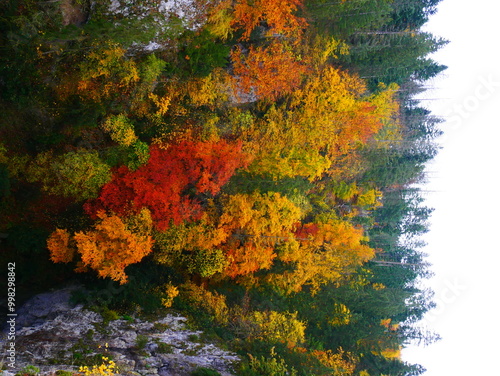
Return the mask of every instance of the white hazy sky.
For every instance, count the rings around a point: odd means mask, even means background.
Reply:
[[[453,376],[500,375],[500,366],[498,366],[500,329],[500,293],[498,280],[500,256],[500,200],[499,168],[500,160],[500,62],[498,16],[500,3],[490,0],[443,0],[435,14],[424,29],[450,40],[450,44],[431,57],[450,68],[430,83],[433,88],[426,95],[440,100],[423,102],[438,116],[443,116],[446,121],[442,126],[445,133],[441,140],[442,149],[433,163],[428,166],[429,182],[425,185],[427,205],[435,208],[430,224],[431,230],[425,238],[429,246],[425,248],[436,276],[428,282],[435,291],[436,309],[428,314],[423,325],[439,333],[444,339],[428,347],[407,349],[403,354],[404,360],[421,364],[428,369],[424,376]]]

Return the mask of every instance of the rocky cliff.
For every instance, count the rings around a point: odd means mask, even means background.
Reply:
[[[39,367],[41,375],[54,375],[58,371],[78,371],[79,367],[87,365],[91,370],[93,365],[105,364],[111,368],[114,374],[129,375],[187,376],[199,368],[207,368],[218,372],[224,376],[232,376],[233,365],[239,361],[237,356],[204,339],[203,331],[188,329],[186,318],[174,313],[167,313],[154,319],[140,318],[136,315],[113,319],[85,308],[81,305],[70,304],[71,293],[80,287],[72,286],[55,291],[37,295],[25,303],[19,310],[16,319],[15,344],[15,368],[10,367],[4,356],[4,375],[12,375],[28,365]],[[7,337],[8,331],[4,330],[1,340],[2,354],[5,354],[10,342]]]

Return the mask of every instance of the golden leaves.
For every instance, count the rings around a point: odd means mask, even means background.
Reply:
[[[273,192],[262,194],[256,192],[252,194],[237,194],[226,197],[224,201],[223,212],[219,219],[220,227],[224,229],[229,236],[225,243],[221,245],[226,251],[226,256],[229,264],[224,273],[233,278],[240,275],[247,275],[261,269],[267,269],[271,267],[276,256],[274,249],[275,244],[293,236],[292,232],[294,224],[300,220],[303,214],[300,209],[285,197]]]
[[[345,352],[341,347],[338,348],[336,353],[330,350],[322,351],[324,350],[314,350],[311,354],[315,357],[324,365],[335,370],[335,375],[342,376],[349,376],[353,374],[357,365],[358,361],[354,355],[350,352]]]
[[[171,283],[166,283],[168,284],[163,285],[162,289],[166,296],[166,298],[162,298],[161,301],[162,301],[162,305],[166,308],[168,308],[172,306],[175,296],[176,298],[179,294],[179,289]]]
[[[133,125],[127,117],[127,116],[123,114],[109,116],[102,125],[103,130],[109,133],[113,141],[114,141],[121,145],[128,146],[132,144],[137,140],[137,136],[135,134]]]
[[[214,292],[209,291],[204,288],[189,282],[182,285],[180,289],[183,299],[198,307],[203,309],[213,316],[214,320],[220,324],[226,324],[229,319],[229,309],[226,303],[226,298],[225,296],[214,291]]]
[[[67,263],[73,260],[74,254],[74,250],[69,247],[70,235],[68,231],[64,229],[56,229],[49,237],[47,241],[47,246],[50,252],[51,256],[51,261],[58,263],[60,262]]]
[[[98,102],[105,98],[109,98],[123,91],[127,91],[131,89],[132,85],[140,80],[139,70],[135,62],[124,55],[126,51],[117,44],[113,43],[107,43],[106,45],[91,51],[80,65],[81,78],[78,84],[78,89],[80,96]]]
[[[166,114],[170,106],[172,99],[171,95],[166,95],[161,97],[153,93],[149,93],[148,96],[149,99],[152,100],[156,107],[157,107],[156,114],[161,115],[161,116]]]
[[[258,339],[276,343],[285,343],[290,348],[302,343],[305,341],[305,334],[306,324],[297,318],[297,312],[292,313],[290,312],[264,311],[253,311],[247,314],[243,314],[236,318],[243,332],[242,334],[252,339]]]
[[[357,267],[375,256],[375,251],[362,243],[365,239],[362,228],[357,228],[347,222],[338,220],[332,221],[303,224],[295,233],[296,239],[299,243],[299,247],[295,249],[293,253],[279,253],[282,262],[293,265],[292,269],[279,273],[270,273],[265,279],[283,293],[299,292],[304,286],[309,286],[313,294],[317,292],[322,285],[331,282],[338,282]]]
[[[367,143],[382,127],[381,114],[385,113],[363,97],[366,88],[362,80],[355,76],[327,65],[311,71],[300,85],[291,78],[287,84],[292,86],[280,88],[280,81],[271,75],[264,80],[268,86],[276,84],[277,92],[265,89],[271,98],[277,93],[289,93],[288,99],[277,105],[269,106],[265,115],[252,129],[254,139],[259,141],[257,154],[253,164],[249,168],[250,173],[267,174],[279,179],[284,177],[301,176],[313,181],[324,175],[337,176],[346,170],[356,171],[353,167],[357,166],[359,148]],[[242,87],[246,86],[259,90],[249,64],[235,52],[233,55],[237,60],[236,68],[241,64],[248,70],[240,79]],[[300,77],[301,70],[289,65],[285,70],[294,71],[295,78]],[[257,65],[263,71],[266,65]]]
[[[353,315],[351,311],[350,311],[348,307],[341,303],[334,303],[332,314],[333,317],[328,321],[330,325],[337,326],[347,325],[349,324],[351,320]]]

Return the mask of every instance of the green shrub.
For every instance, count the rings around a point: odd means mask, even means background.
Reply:
[[[179,52],[179,65],[173,69],[177,70],[180,68],[184,70],[184,74],[191,76],[206,76],[212,72],[214,68],[225,66],[228,62],[230,47],[217,41],[215,37],[207,30],[203,30],[200,32],[189,35],[185,45]]]
[[[109,307],[104,306],[100,312],[101,315],[105,324],[109,323],[111,321],[120,319],[120,318],[119,314],[115,311],[108,308]]]
[[[144,335],[138,335],[136,339],[136,347],[139,349],[144,349],[148,342],[148,337]]]
[[[124,315],[120,317],[122,318],[120,319],[126,320],[130,322],[133,322],[134,320],[134,318],[128,315]]]
[[[14,375],[17,376],[33,376],[37,375],[40,371],[41,370],[37,367],[32,365],[27,365],[19,372]]]
[[[160,353],[166,354],[170,354],[173,353],[173,346],[169,344],[162,342],[157,342],[158,346],[157,352]]]
[[[57,370],[55,373],[56,376],[73,376],[74,374],[73,372],[69,371],[61,370]]]
[[[250,359],[248,365],[249,366],[243,366],[242,370],[241,375],[246,376],[297,376],[298,374],[295,368],[288,366],[283,358],[277,357],[273,347],[271,350],[270,357],[266,357],[262,356],[257,358],[249,354]]]
[[[221,374],[215,370],[203,367],[199,367],[201,368],[198,368],[191,373],[191,376],[220,376]]]

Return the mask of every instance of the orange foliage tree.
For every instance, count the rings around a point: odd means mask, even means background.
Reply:
[[[233,278],[237,276],[249,274],[261,269],[267,269],[271,267],[276,255],[274,249],[276,243],[293,236],[293,227],[301,218],[303,214],[300,209],[284,196],[277,193],[270,192],[265,194],[256,193],[250,194],[238,194],[228,197],[224,204],[223,213],[220,219],[221,225],[225,227],[231,235],[223,246],[226,251],[229,264],[224,273],[228,276]]]
[[[244,53],[240,47],[235,48],[231,53],[231,57],[233,64],[234,84],[236,96],[243,94],[248,94],[253,93],[259,99],[265,99],[274,100],[282,95],[289,94],[301,84],[302,77],[307,71],[307,65],[293,51],[290,47],[277,40],[271,42],[268,46],[262,46],[256,47],[250,46],[248,52]]]
[[[107,215],[102,212],[97,213],[99,220],[94,226],[94,230],[75,233],[72,238],[66,230],[58,229],[52,233],[47,242],[48,248],[51,254],[51,260],[55,262],[71,262],[77,253],[81,256],[76,271],[85,271],[89,268],[95,270],[101,278],[108,277],[122,284],[128,281],[124,269],[129,265],[140,261],[151,252],[153,241],[150,234],[152,222],[148,211],[144,210],[136,216],[129,218],[127,223],[115,215]]]
[[[288,36],[292,36],[300,33],[307,25],[305,19],[297,16],[296,13],[302,5],[302,0],[238,0],[234,6],[233,19],[231,23],[232,27],[236,30],[243,30],[242,40],[247,40],[252,32],[257,26],[264,25],[270,29],[268,34],[279,34]]]
[[[351,352],[346,352],[340,347],[335,354],[330,350],[314,350],[310,354],[320,361],[323,365],[332,369],[335,371],[334,375],[343,376],[349,376],[353,374],[355,370],[356,366],[359,361]]]
[[[270,269],[276,256],[275,251],[276,243],[293,237],[294,224],[301,219],[302,211],[285,197],[273,192],[262,194],[256,192],[252,194],[238,194],[222,197],[219,211],[214,205],[209,208],[198,221],[171,226],[163,232],[157,235],[157,244],[159,249],[155,256],[156,260],[165,264],[177,266],[189,272],[194,271],[203,276],[199,271],[205,271],[205,276],[209,277],[215,273],[208,275],[207,271],[216,271],[227,277],[234,278],[238,276],[248,275],[262,269]]]
[[[67,263],[71,262],[74,258],[75,254],[75,249],[72,247],[70,247],[70,241],[71,235],[67,230],[63,229],[56,229],[49,237],[47,240],[47,246],[50,252],[51,256],[51,260],[56,263]]]

